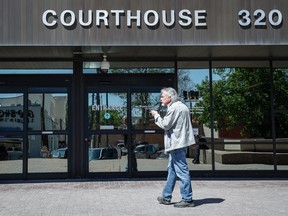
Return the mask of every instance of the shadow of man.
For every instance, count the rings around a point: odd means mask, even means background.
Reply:
[[[224,201],[225,201],[225,199],[219,198],[204,198],[206,199],[202,199],[194,200],[195,206],[198,206],[208,204],[213,204],[220,203]]]

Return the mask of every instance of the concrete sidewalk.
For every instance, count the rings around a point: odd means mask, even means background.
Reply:
[[[288,180],[202,180],[192,179],[193,195],[195,201],[196,207],[179,209],[171,205],[167,206],[158,204],[156,199],[160,194],[166,181],[160,180],[139,180],[99,181],[87,180],[75,181],[73,180],[41,182],[32,181],[22,182],[0,182],[0,215],[15,216],[39,216],[84,215],[112,216],[143,215],[165,215],[178,216],[182,215],[229,216],[239,215],[264,216],[268,216],[287,215],[288,209],[287,201],[288,199]],[[172,202],[180,201],[179,188],[179,181],[175,189]]]

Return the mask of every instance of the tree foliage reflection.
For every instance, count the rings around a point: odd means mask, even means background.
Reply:
[[[219,69],[214,69],[212,74],[219,76],[220,80],[214,80],[212,84],[213,92],[213,106],[214,128],[217,130],[225,129],[229,130],[237,127],[241,127],[241,135],[244,137],[255,137],[272,138],[271,109],[270,91],[272,86],[270,71],[268,68],[221,68]],[[276,99],[277,107],[287,107],[288,95],[287,88],[288,84],[287,73],[285,70],[277,70],[274,74],[274,92]],[[210,92],[209,81],[207,77],[198,87],[199,88],[203,100],[198,103],[198,106],[204,107],[203,113],[199,117],[200,122],[210,127]],[[287,126],[288,128],[287,113],[283,112],[276,122],[276,125],[278,137],[288,137]]]

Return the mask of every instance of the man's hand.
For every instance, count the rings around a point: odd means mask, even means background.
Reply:
[[[158,114],[158,112],[154,110],[151,110],[150,112],[153,117],[157,114]]]

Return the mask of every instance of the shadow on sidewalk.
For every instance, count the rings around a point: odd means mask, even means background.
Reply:
[[[225,199],[219,198],[204,198],[206,199],[202,199],[194,200],[195,206],[198,206],[208,204],[214,204],[223,202]]]

